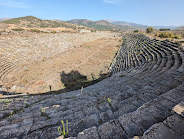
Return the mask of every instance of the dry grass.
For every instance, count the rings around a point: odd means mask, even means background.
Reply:
[[[35,93],[42,92],[42,93],[50,91],[50,85],[53,90],[57,90],[66,88],[66,84],[61,81],[60,73],[63,72],[67,74],[72,71],[76,71],[82,75],[86,76],[87,79],[82,81],[89,82],[97,79],[103,74],[108,73],[108,69],[118,48],[121,44],[120,38],[112,38],[106,38],[89,42],[84,44],[80,47],[68,50],[63,53],[58,54],[55,56],[46,59],[42,61],[40,61],[30,64],[25,65],[21,67],[16,71],[12,72],[6,79],[5,85],[10,87],[14,85],[18,86],[17,88],[17,92],[22,92]],[[79,85],[75,83],[81,83],[80,77],[77,81],[71,82],[72,87]]]

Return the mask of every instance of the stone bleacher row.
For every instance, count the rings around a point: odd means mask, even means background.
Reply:
[[[129,35],[124,38],[124,43],[120,49],[116,58],[116,59],[112,65],[111,64],[110,72],[114,74],[115,73],[129,69],[132,67],[134,67],[138,68],[141,64],[141,68],[144,66],[142,65],[146,65],[145,71],[146,69],[149,73],[156,72],[162,69],[163,71],[168,69],[172,66],[173,71],[179,67],[182,63],[182,57],[184,54],[181,48],[177,45],[171,42],[167,41],[152,40],[147,37],[143,35]],[[144,69],[139,71],[144,72]],[[152,70],[147,70],[146,68],[148,68]],[[184,67],[181,67],[181,71],[182,69]],[[171,64],[175,64],[174,66]],[[159,68],[159,69],[156,68],[160,67]]]
[[[6,76],[8,73],[17,68],[17,62],[16,64],[15,60],[12,60],[2,56],[0,56],[0,81],[4,81],[3,80]]]
[[[173,43],[165,41],[152,40],[142,35],[128,34],[123,37],[124,41],[110,69],[112,76],[94,85],[84,88],[83,92],[80,90],[57,95],[28,96],[27,100],[28,107],[22,101],[14,100],[9,105],[13,105],[16,112],[12,118],[9,118],[2,114],[2,119],[0,122],[0,135],[2,139],[14,138],[18,138],[33,139],[31,138],[48,139],[59,137],[58,131],[58,127],[61,126],[61,120],[68,120],[69,138],[86,139],[114,139],[132,138],[135,136],[142,136],[142,138],[150,138],[154,135],[161,134],[165,135],[165,133],[169,131],[172,137],[183,138],[184,136],[184,132],[183,128],[179,128],[177,123],[183,123],[183,118],[172,110],[173,108],[184,100],[184,53],[180,47]],[[0,112],[11,112],[13,108],[9,107]],[[46,108],[45,112],[41,112],[41,107]],[[173,123],[172,119],[175,119],[176,124],[171,124]],[[111,98],[111,103],[107,100]],[[159,128],[164,130],[162,133]]]

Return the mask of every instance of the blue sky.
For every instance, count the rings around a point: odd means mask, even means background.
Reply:
[[[184,25],[184,0],[0,0],[0,18],[9,17],[20,17],[30,15],[32,15],[42,19],[59,19],[63,20],[78,19],[84,19],[95,20],[108,19],[126,21],[138,23],[153,26],[158,25],[173,26]]]

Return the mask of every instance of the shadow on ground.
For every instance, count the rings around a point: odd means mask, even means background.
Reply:
[[[83,88],[94,84],[108,77],[110,75],[106,74],[100,74],[98,78],[96,79],[93,77],[92,76],[93,80],[89,81],[87,78],[87,76],[83,75],[79,72],[74,70],[70,71],[72,72],[66,73],[64,72],[66,71],[62,71],[60,74],[61,83],[62,83],[65,88],[60,90],[54,91],[52,91],[52,87],[50,85],[49,88],[50,86],[50,91],[45,93],[30,94],[30,96],[39,95],[46,95],[57,94],[64,93],[80,89],[83,87]],[[4,95],[15,95],[20,93],[14,93],[4,92],[0,92]]]
[[[65,90],[70,91],[81,89],[82,87],[86,87],[94,84],[102,80],[108,76],[107,74],[100,74],[99,78],[95,79],[94,77],[92,81],[89,81],[87,78],[87,76],[81,74],[80,72],[72,70],[70,73],[66,73],[63,71],[60,73],[61,81],[65,87]],[[62,91],[61,89],[60,91]]]
[[[31,94],[31,96],[34,95],[48,95],[64,93],[80,89],[83,87],[83,88],[94,84],[108,77],[110,75],[106,74],[100,74],[98,78],[96,79],[93,77],[92,76],[93,80],[89,81],[87,78],[87,76],[83,75],[79,72],[75,70],[70,71],[72,72],[67,73],[64,71],[61,72],[60,75],[61,82],[65,88],[57,91],[52,91],[52,90],[51,86],[50,89],[51,91],[45,93],[35,94]]]
[[[61,83],[62,81],[63,85],[66,88],[56,91],[52,91],[41,94],[34,94],[37,95],[47,95],[64,93],[80,89],[83,87],[83,88],[94,84],[108,77],[110,75],[106,74],[100,74],[99,78],[95,79],[94,77],[92,81],[89,81],[87,78],[87,76],[83,75],[79,72],[75,70],[70,71],[72,72],[67,73],[64,71],[63,70],[60,74]]]

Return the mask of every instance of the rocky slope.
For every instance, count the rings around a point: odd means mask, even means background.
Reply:
[[[96,84],[80,90],[57,95],[48,95],[26,96],[4,101],[1,105],[0,135],[2,139],[15,138],[27,138],[25,139],[38,138],[42,139],[49,138],[56,138],[61,135],[59,129],[68,131],[68,133],[65,137],[81,139],[109,139],[114,138],[118,139],[127,138],[149,138],[163,138],[167,137],[176,138],[184,138],[183,121],[183,117],[184,81],[184,52],[181,47],[171,42],[165,41],[152,40],[142,35],[133,35],[130,34],[123,36],[124,42],[111,66],[110,71],[112,76]],[[62,125],[61,120],[64,120],[65,130]]]

